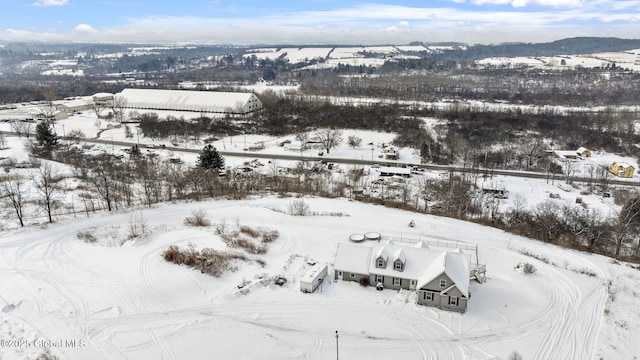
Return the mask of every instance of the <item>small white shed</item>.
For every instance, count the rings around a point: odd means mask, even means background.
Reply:
[[[317,288],[322,282],[325,276],[327,275],[328,267],[329,266],[317,264],[308,269],[307,272],[300,278],[300,290],[303,292],[310,293],[314,292]]]

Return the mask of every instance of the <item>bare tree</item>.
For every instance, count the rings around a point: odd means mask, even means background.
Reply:
[[[28,190],[25,186],[24,179],[22,176],[16,175],[10,175],[2,184],[1,188],[3,197],[8,198],[14,210],[21,227],[24,227],[24,206]]]
[[[525,159],[526,165],[526,170],[529,170],[530,167],[537,167],[539,159],[543,156],[544,152],[544,143],[539,140],[531,140],[533,141],[528,141],[523,144],[522,148],[522,152]]]
[[[23,135],[27,137],[27,139],[30,137],[31,123],[19,121],[13,121],[11,124],[11,131],[15,133],[21,139]]]
[[[101,114],[107,107],[107,103],[106,105],[103,101],[93,100],[90,104],[91,109],[95,114],[98,119],[100,119]]]
[[[6,149],[6,139],[4,133],[0,132],[0,150]]]
[[[123,122],[125,119],[125,112],[124,110],[127,106],[127,100],[124,96],[118,95],[116,95],[110,103],[111,108],[113,113],[114,119],[119,122]]]
[[[309,133],[307,132],[300,132],[295,135],[295,139],[301,142],[301,151],[307,150],[306,149],[306,147],[309,140]]]
[[[609,189],[609,183],[610,173],[607,166],[603,164],[598,166],[595,171],[596,173],[596,178],[601,192],[604,193],[608,191]]]
[[[63,179],[59,172],[48,163],[44,162],[39,168],[38,174],[31,177],[34,183],[34,187],[40,195],[40,199],[37,204],[47,213],[49,223],[53,223],[52,216],[53,211],[61,204],[57,201],[56,196],[59,190],[58,183]]]
[[[323,147],[329,155],[330,150],[336,147],[341,144],[343,139],[342,135],[342,131],[338,129],[326,128],[318,129],[315,133],[319,139]]]
[[[575,162],[570,159],[565,159],[564,163],[565,179],[565,180],[567,184],[571,184],[571,179],[575,174],[576,170],[576,166]]]
[[[612,239],[614,243],[614,257],[618,258],[621,255],[624,244],[635,240],[638,234],[640,225],[640,194],[635,194],[627,200],[618,216],[614,218],[611,225],[613,230]],[[636,257],[640,249],[640,241],[636,247]]]
[[[39,107],[38,111],[38,115],[42,118],[47,122],[49,123],[53,123],[55,121],[58,111],[54,104],[53,105],[52,101],[47,101],[47,102]]]
[[[112,211],[116,195],[116,183],[113,174],[115,169],[115,165],[109,157],[106,157],[101,160],[99,164],[89,172],[87,180],[94,186],[96,191],[105,203],[108,211]]]
[[[555,240],[561,231],[561,225],[562,225],[559,213],[559,206],[550,200],[546,200],[541,203],[539,203],[533,211],[535,224],[542,230],[541,237],[544,242],[550,242]]]

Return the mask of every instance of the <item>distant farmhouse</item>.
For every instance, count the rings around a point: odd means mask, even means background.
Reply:
[[[616,176],[626,178],[631,178],[634,176],[634,172],[635,168],[631,165],[627,163],[621,162],[613,162],[609,167],[609,171]]]
[[[395,147],[391,146],[387,146],[383,148],[382,153],[384,159],[389,160],[398,160],[399,158],[399,152]]]
[[[210,113],[222,114],[232,116],[245,116],[262,109],[262,102],[252,93],[204,91],[180,90],[139,89],[125,89],[118,95],[126,99],[126,108],[136,109],[151,110],[184,111]]]
[[[562,160],[568,159],[572,160],[573,159],[577,159],[587,157],[591,157],[591,151],[583,147],[581,147],[576,150],[549,150],[548,152],[552,154],[553,156]]]
[[[334,266],[336,280],[353,281],[363,284],[375,286],[379,289],[404,289],[416,292],[418,304],[459,312],[465,312],[469,298],[470,268],[470,257],[458,249],[451,251],[432,250],[426,243],[421,241],[412,245],[407,244],[402,245],[389,241],[380,241],[373,245],[342,243],[338,245]]]

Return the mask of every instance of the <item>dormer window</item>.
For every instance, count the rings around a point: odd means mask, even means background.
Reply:
[[[376,267],[379,268],[384,268],[386,267],[385,260],[382,258],[378,258],[377,260]]]
[[[394,263],[394,269],[398,271],[403,271],[404,267],[404,265],[402,261],[398,260],[397,259]]]

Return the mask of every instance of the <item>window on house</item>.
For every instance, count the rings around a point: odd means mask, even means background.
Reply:
[[[394,265],[395,270],[397,270],[402,271],[403,269],[403,265],[401,261],[396,261]]]
[[[401,278],[398,278],[394,277],[393,280],[393,284],[397,286],[401,285]]]
[[[416,285],[416,280],[411,280],[411,285]]]
[[[433,298],[434,294],[435,293],[431,292],[428,291],[424,293],[424,299],[429,301],[433,301]]]
[[[351,273],[350,276],[351,278],[355,278],[356,277],[355,273]]]
[[[375,278],[376,283],[382,283],[383,281],[383,276],[381,275],[376,275]]]
[[[447,285],[447,280],[445,279],[441,279],[440,282],[440,286],[441,288],[445,288]]]
[[[380,268],[384,268],[385,266],[384,260],[381,258],[377,260],[377,267]]]
[[[458,304],[458,297],[454,296],[450,296],[449,299],[449,305],[452,305],[457,306]]]
[[[343,272],[341,271],[340,270],[338,274],[340,278],[341,277],[343,276]]]

